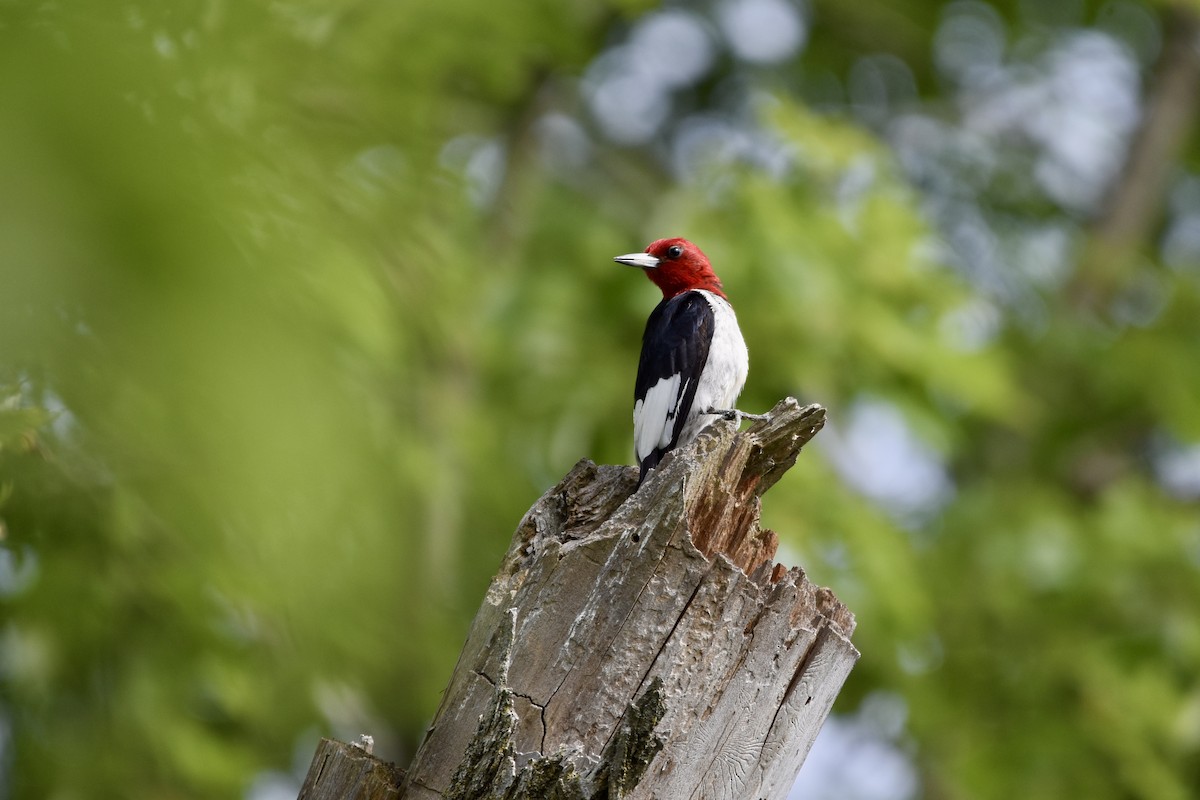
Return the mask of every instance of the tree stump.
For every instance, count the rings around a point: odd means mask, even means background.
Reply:
[[[637,492],[637,469],[581,462],[526,513],[480,607],[441,704],[397,796],[414,800],[489,798],[661,799],[784,798],[858,653],[849,640],[855,618],[828,590],[811,585],[801,569],[772,563],[779,538],[759,525],[760,497],[794,463],[801,449],[825,423],[824,408],[787,399],[744,432],[719,421],[690,445],[670,454]]]

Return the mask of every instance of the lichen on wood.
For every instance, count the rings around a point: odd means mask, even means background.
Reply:
[[[512,700],[512,692],[502,687],[496,689],[492,704],[481,718],[476,735],[471,741],[452,779],[446,795],[447,800],[483,800],[487,798],[504,796],[497,791],[511,786],[515,771],[513,734],[517,721]]]
[[[654,731],[666,711],[662,679],[656,676],[641,697],[628,707],[609,748],[596,771],[595,788],[591,795],[591,800],[620,800],[636,787],[651,761],[663,749],[663,741]]]
[[[518,770],[514,737],[518,723],[513,692],[505,686],[496,685],[492,702],[484,714],[445,795],[446,800],[620,800],[635,786],[653,757],[661,750],[663,743],[654,731],[666,708],[662,695],[663,682],[656,677],[643,695],[626,709],[617,732],[600,762],[582,777],[566,753],[528,757]],[[500,640],[511,645],[511,635]],[[507,668],[500,677],[507,681]]]

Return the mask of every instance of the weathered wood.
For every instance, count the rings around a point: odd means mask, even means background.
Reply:
[[[410,768],[400,796],[414,800],[481,798],[662,798],[784,798],[858,653],[849,641],[855,619],[830,591],[811,585],[801,569],[772,564],[779,538],[759,525],[760,496],[793,464],[800,450],[825,423],[821,406],[801,407],[790,397],[743,433],[720,421],[694,443],[669,455],[636,495],[637,469],[581,462],[527,512],[479,610],[437,713]]]
[[[400,795],[400,788],[404,780],[404,771],[371,755],[365,748],[322,738],[299,795],[299,800],[396,800]]]

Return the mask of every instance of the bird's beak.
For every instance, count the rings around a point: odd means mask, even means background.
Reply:
[[[660,263],[660,259],[647,253],[633,253],[614,257],[615,262],[635,267],[646,269],[656,268]]]

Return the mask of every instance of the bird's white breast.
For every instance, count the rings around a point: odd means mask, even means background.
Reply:
[[[727,300],[711,292],[700,290],[712,309],[714,317],[714,330],[707,361],[700,377],[695,397],[677,446],[681,446],[692,440],[704,427],[717,418],[697,413],[710,408],[732,409],[745,384],[748,373],[748,352],[733,309]]]

